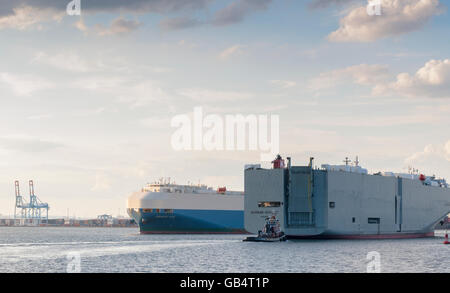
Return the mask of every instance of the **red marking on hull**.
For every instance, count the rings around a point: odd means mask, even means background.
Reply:
[[[434,237],[434,232],[427,233],[413,233],[391,234],[383,234],[361,235],[309,235],[293,236],[289,235],[288,238],[293,239],[410,239],[419,238]]]
[[[241,231],[222,232],[204,231],[140,231],[140,234],[155,234],[153,235],[162,234],[164,235],[169,234],[182,234],[180,235],[194,234],[198,235],[199,234],[208,234],[221,235],[234,234],[238,235],[245,234],[249,234],[249,233],[243,230]]]

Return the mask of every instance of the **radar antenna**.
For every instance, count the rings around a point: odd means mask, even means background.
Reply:
[[[346,163],[347,167],[349,164],[350,162],[351,164],[351,161],[347,156],[343,162]]]

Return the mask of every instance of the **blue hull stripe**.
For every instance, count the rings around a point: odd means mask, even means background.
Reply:
[[[244,211],[208,210],[174,210],[173,213],[143,213],[141,209],[139,212],[134,212],[133,215],[139,225],[141,232],[223,232],[244,231]]]

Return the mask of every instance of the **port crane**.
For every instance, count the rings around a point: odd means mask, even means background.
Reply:
[[[44,218],[47,225],[48,223],[48,213],[49,207],[48,203],[42,202],[36,195],[34,191],[34,184],[33,180],[29,180],[29,202],[21,195],[19,181],[15,180],[15,197],[14,222],[17,226],[17,220],[19,220],[20,225],[42,225]]]

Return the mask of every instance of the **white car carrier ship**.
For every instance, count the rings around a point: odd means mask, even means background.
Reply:
[[[150,234],[219,233],[244,233],[244,196],[243,192],[227,191],[226,187],[215,189],[202,185],[177,185],[161,179],[159,182],[148,184],[138,192],[133,193],[128,199],[128,214],[138,223],[141,234]]]

